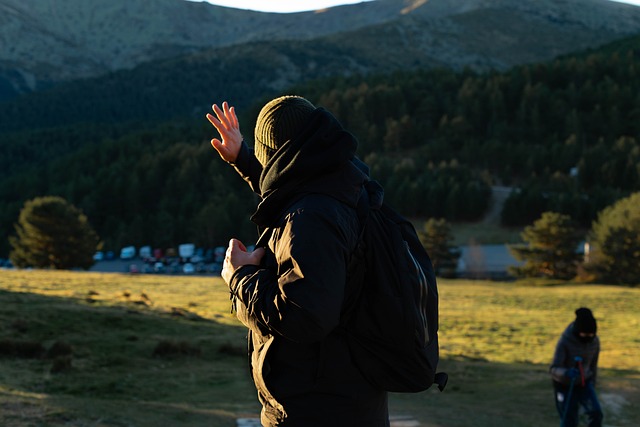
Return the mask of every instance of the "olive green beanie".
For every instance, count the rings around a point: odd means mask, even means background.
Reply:
[[[273,154],[286,142],[296,137],[308,123],[311,113],[315,110],[315,106],[305,99],[299,96],[282,96],[271,101],[264,106],[260,112],[257,119],[254,135],[255,140],[254,149],[255,155],[262,165],[265,166]]]

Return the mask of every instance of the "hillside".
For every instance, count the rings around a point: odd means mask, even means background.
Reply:
[[[361,10],[368,3],[315,13],[294,14],[304,25],[306,34],[324,34],[287,40],[289,32],[272,33],[269,39],[212,48],[194,48],[192,52],[153,61],[99,76],[75,80],[0,103],[0,201],[0,256],[8,255],[8,237],[25,200],[45,194],[61,195],[84,210],[109,249],[141,243],[169,247],[188,240],[209,247],[228,241],[229,235],[252,236],[255,231],[247,219],[255,203],[229,169],[217,159],[207,143],[214,133],[203,117],[213,102],[231,101],[240,112],[246,139],[251,142],[252,123],[263,100],[293,90],[332,110],[360,140],[359,153],[372,167],[375,178],[387,185],[387,199],[406,214],[418,219],[436,216],[455,221],[477,221],[488,207],[491,185],[518,186],[522,189],[507,200],[501,218],[504,224],[523,226],[548,208],[567,213],[586,228],[601,208],[640,188],[638,170],[638,94],[637,55],[640,43],[638,36],[619,40],[621,33],[638,31],[638,8],[602,0],[529,1],[517,2],[512,0],[420,1],[380,0]],[[356,29],[322,27],[319,16],[337,12]],[[535,58],[553,58],[567,49],[599,43],[613,37],[614,43],[538,63]],[[19,7],[13,0],[0,0],[0,5]],[[119,4],[126,9],[140,0]],[[166,4],[183,4],[162,0],[158,10]],[[78,65],[69,58],[64,67]],[[290,15],[273,15],[279,19],[290,19]]]
[[[599,211],[621,197],[640,190],[640,130],[637,119],[640,109],[637,57],[640,37],[633,37],[598,49],[540,64],[522,66],[500,73],[455,72],[448,69],[407,71],[359,77],[317,80],[289,89],[332,111],[359,140],[358,153],[371,167],[373,177],[386,186],[385,200],[412,218],[444,217],[452,221],[476,221],[482,218],[490,202],[490,186],[500,185],[520,188],[510,194],[500,215],[503,225],[526,226],[547,210],[566,213],[587,230]],[[168,247],[190,240],[204,247],[218,246],[234,235],[254,238],[255,230],[247,219],[256,204],[243,182],[217,156],[207,142],[215,133],[204,118],[205,107],[196,118],[183,121],[134,123],[86,123],[63,127],[7,133],[0,140],[0,167],[6,174],[0,182],[0,229],[9,234],[24,201],[40,195],[58,194],[83,209],[110,251],[130,244]],[[249,144],[259,102],[239,109],[242,130]],[[103,109],[98,101],[80,105],[87,109]],[[0,255],[8,253],[8,243],[0,241]],[[114,97],[130,99],[125,91]],[[167,102],[153,107],[168,107]]]
[[[203,50],[215,50],[209,54],[221,58],[229,52],[216,50],[231,46],[246,46],[232,55],[255,54],[254,44],[287,41],[309,41],[301,47],[303,51],[313,51],[329,43],[329,50],[346,52],[347,59],[342,73],[379,72],[385,69],[440,65],[457,68],[469,66],[481,69],[504,69],[517,64],[547,60],[557,55],[600,45],[640,31],[640,8],[604,0],[568,0],[560,2],[549,0],[469,0],[453,2],[445,0],[380,0],[310,12],[290,14],[261,13],[181,0],[155,0],[152,8],[146,0],[69,0],[64,2],[0,0],[0,44],[9,48],[0,50],[0,101],[66,81],[98,76],[124,69],[129,70],[147,62],[179,57]],[[288,54],[275,45],[283,62],[273,64],[281,80],[269,78],[277,87],[305,76],[305,63],[322,68],[322,57],[312,56],[300,64],[297,55]]]

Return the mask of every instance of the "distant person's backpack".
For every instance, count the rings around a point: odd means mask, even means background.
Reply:
[[[358,207],[358,214],[361,224],[360,239],[349,263],[346,295],[341,324],[346,334],[353,360],[367,381],[376,388],[392,392],[419,392],[427,389],[435,382],[442,392],[447,382],[447,374],[436,372],[439,357],[438,340],[438,294],[435,276],[430,258],[422,245],[412,224],[382,202],[382,188],[373,180],[365,185]]]

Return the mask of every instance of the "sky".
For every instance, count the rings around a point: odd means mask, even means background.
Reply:
[[[243,9],[248,9],[266,12],[281,12],[283,13],[316,10],[339,5],[359,3],[365,0],[205,0],[208,2],[217,5]]]
[[[243,9],[248,9],[266,12],[279,12],[283,13],[304,11],[321,9],[334,6],[348,4],[358,3],[370,0],[205,0],[210,3],[218,5]],[[640,0],[612,0],[631,4],[640,5]]]

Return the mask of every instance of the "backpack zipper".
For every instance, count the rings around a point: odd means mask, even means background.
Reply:
[[[425,314],[427,310],[428,287],[428,283],[422,269],[413,255],[410,250],[408,243],[404,241],[407,252],[412,262],[418,276],[419,288],[420,308],[421,306],[420,315],[424,332],[424,345],[428,345],[429,341],[428,322]]]

